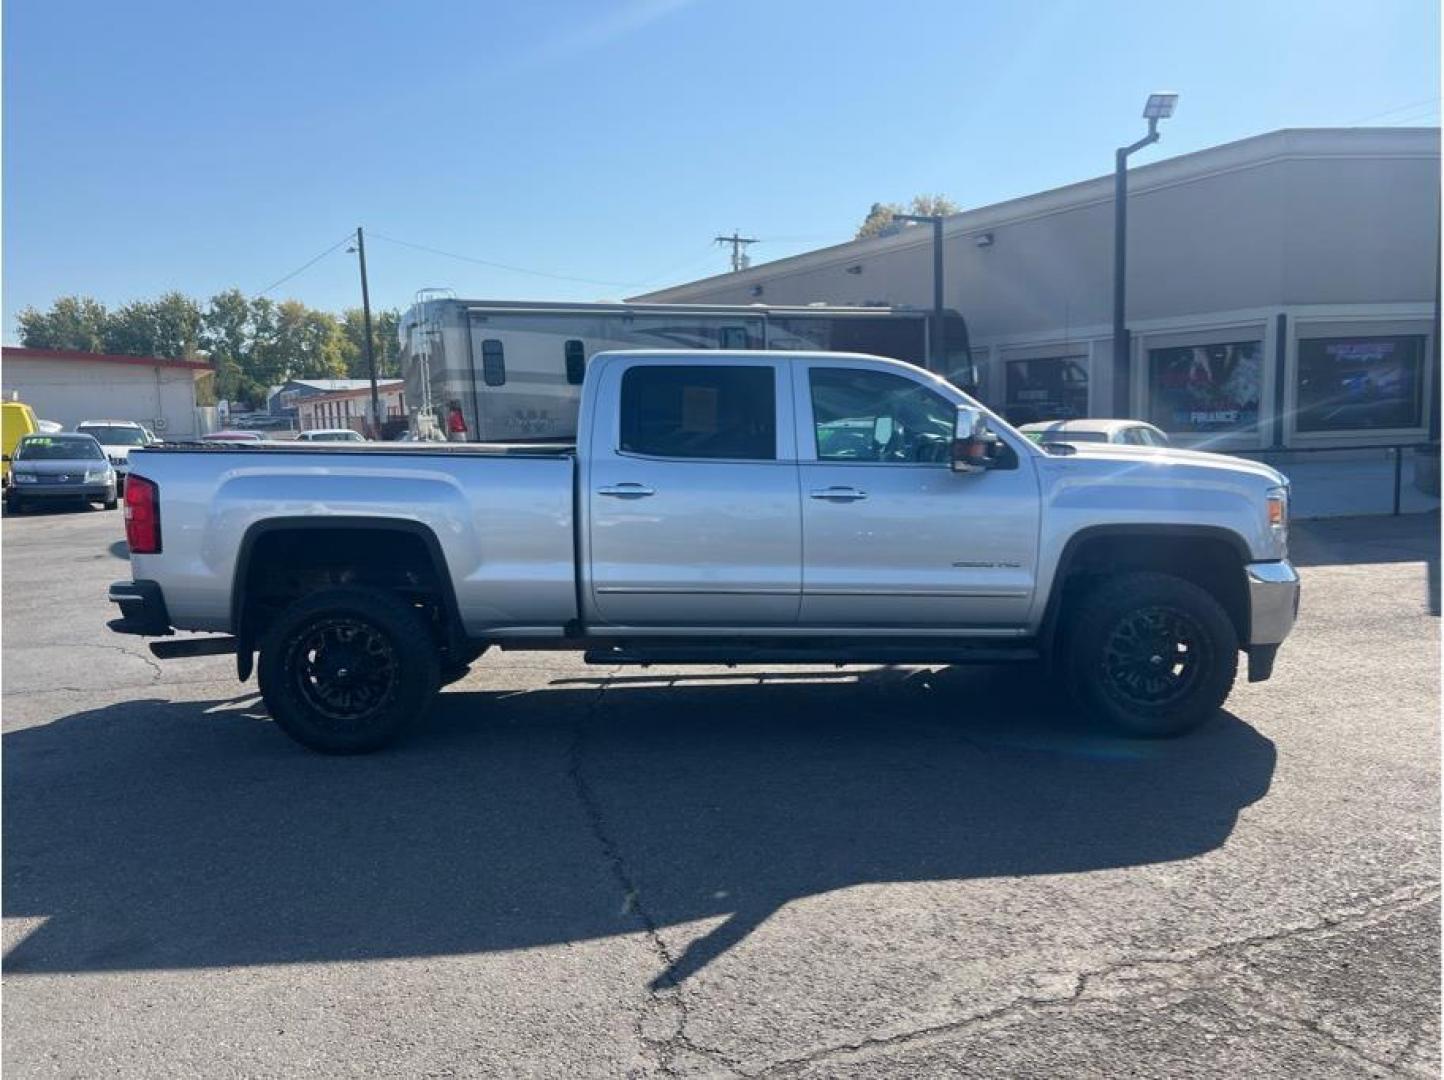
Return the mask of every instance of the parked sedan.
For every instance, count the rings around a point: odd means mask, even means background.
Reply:
[[[1168,436],[1155,426],[1138,420],[1101,418],[1048,421],[1023,425],[1018,430],[1034,442],[1073,443],[1088,442],[1160,447],[1169,445]]]
[[[352,429],[342,428],[333,429],[313,429],[300,432],[297,437],[297,441],[306,442],[364,442],[368,441],[362,434]]]
[[[93,436],[80,434],[32,434],[21,439],[10,458],[12,482],[5,492],[10,512],[18,512],[29,506],[45,501],[65,500],[101,503],[107,510],[117,507],[117,476],[99,442]]]
[[[251,443],[264,441],[262,436],[252,431],[229,430],[210,433],[200,436],[200,442],[230,443]]]

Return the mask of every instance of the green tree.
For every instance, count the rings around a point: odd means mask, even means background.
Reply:
[[[877,236],[893,235],[914,223],[894,222],[893,214],[906,213],[918,215],[949,215],[959,213],[961,208],[949,198],[940,194],[914,196],[907,208],[898,203],[873,203],[855,238],[862,239]]]
[[[398,330],[401,313],[394,308],[372,313],[372,339],[376,357],[378,378],[396,378],[399,373],[399,345]],[[364,343],[364,317],[361,308],[349,308],[343,314],[340,327],[343,336],[342,353],[347,376],[354,378],[370,378]]]
[[[112,312],[106,320],[104,338],[104,351],[116,354],[186,359],[196,357],[199,351],[203,318],[199,303],[178,292],[170,292],[153,301],[133,301]]]
[[[201,345],[216,370],[215,380],[217,396],[230,401],[243,401],[254,407],[264,402],[266,387],[257,382],[252,371],[252,355],[254,340],[254,324],[250,300],[237,289],[230,289],[212,296],[203,316],[201,338]]]
[[[26,347],[97,352],[103,352],[108,315],[105,306],[92,298],[80,296],[66,296],[56,300],[48,311],[43,312],[28,306],[17,315],[21,344]]]
[[[262,298],[252,303],[257,325],[257,338],[254,367],[256,374],[271,386],[293,378],[329,378],[344,377],[343,336],[338,321],[331,313],[309,308],[300,301],[289,300],[276,304]]]

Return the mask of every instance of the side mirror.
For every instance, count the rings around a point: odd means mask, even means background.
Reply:
[[[11,462],[11,456],[7,454],[7,455],[0,456],[0,460],[3,460],[3,463],[7,463]]]
[[[990,451],[996,439],[987,429],[983,414],[979,409],[969,406],[959,406],[956,413],[950,462],[953,471],[959,473],[977,473],[986,470],[990,464]]]

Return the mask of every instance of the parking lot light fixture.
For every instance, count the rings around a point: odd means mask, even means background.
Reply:
[[[1143,114],[1143,118],[1153,121],[1170,118],[1175,110],[1178,94],[1170,92],[1157,92],[1150,95],[1147,100]]]
[[[932,225],[933,285],[933,303],[927,363],[927,369],[939,372],[943,371],[945,352],[943,345],[944,323],[943,236],[944,215],[925,215],[894,213],[890,220]]]
[[[1160,137],[1157,130],[1158,121],[1173,116],[1179,94],[1173,92],[1156,92],[1149,95],[1142,114],[1149,124],[1146,136],[1128,146],[1117,149],[1115,156],[1115,210],[1113,316],[1113,415],[1123,417],[1129,414],[1130,360],[1131,349],[1125,322],[1126,295],[1127,161],[1131,154],[1157,141]]]

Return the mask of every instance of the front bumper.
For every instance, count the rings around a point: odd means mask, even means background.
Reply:
[[[120,606],[121,618],[107,622],[113,632],[146,636],[166,636],[173,633],[163,593],[158,583],[150,580],[117,581],[109,587],[108,600]]]
[[[1265,681],[1270,677],[1279,647],[1291,630],[1297,617],[1300,593],[1300,579],[1294,567],[1286,560],[1248,564],[1246,570],[1250,607],[1250,634],[1246,650],[1249,658],[1248,677],[1249,682]]]
[[[1300,580],[1296,570],[1287,560],[1249,564],[1246,568],[1250,605],[1250,645],[1277,645],[1285,639],[1293,627],[1297,615],[1300,592]]]
[[[38,499],[76,499],[88,501],[103,501],[116,497],[116,489],[106,484],[81,484],[13,483],[5,489],[11,498]]]

